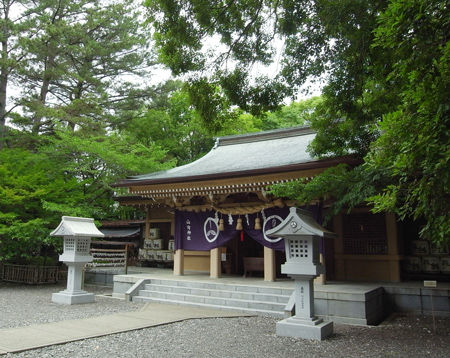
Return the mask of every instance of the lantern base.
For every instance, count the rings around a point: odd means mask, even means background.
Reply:
[[[95,297],[93,293],[89,293],[85,291],[69,292],[65,290],[57,293],[52,293],[52,302],[60,304],[65,304],[69,305],[78,304],[91,303],[95,302]]]
[[[295,316],[283,320],[276,323],[276,334],[279,336],[283,336],[307,339],[322,340],[330,336],[333,332],[333,322],[325,322],[321,319],[305,320],[306,319],[296,318]]]

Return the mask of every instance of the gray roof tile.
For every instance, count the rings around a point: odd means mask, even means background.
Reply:
[[[126,182],[155,181],[173,179],[179,179],[188,180],[189,178],[223,174],[228,173],[244,173],[248,172],[311,162],[316,161],[307,151],[307,147],[311,142],[316,134],[307,127],[295,127],[292,128],[218,138],[213,149],[203,157],[189,164],[171,169],[128,178]]]

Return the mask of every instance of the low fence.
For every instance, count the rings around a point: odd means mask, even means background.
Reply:
[[[2,264],[0,270],[0,279],[4,281],[11,282],[19,283],[34,284],[57,283],[60,275],[60,266],[46,266],[26,265],[6,264]]]
[[[30,284],[39,284],[56,283],[59,281],[65,281],[67,277],[67,268],[64,266],[49,266],[23,265],[0,263],[0,281]],[[85,272],[94,274],[101,273],[111,275],[119,273],[127,273],[128,267],[128,255],[129,245],[125,245],[125,249],[109,249],[91,248],[91,254],[93,257],[93,261],[85,265]]]

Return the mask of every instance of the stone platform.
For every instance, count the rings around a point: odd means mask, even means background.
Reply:
[[[281,280],[273,282],[267,282],[260,278],[224,277],[217,279],[211,279],[208,274],[188,273],[184,276],[174,276],[171,270],[166,270],[151,268],[145,268],[145,272],[131,272],[127,275],[114,275],[114,286],[113,295],[118,298],[125,298],[138,301],[156,302],[205,307],[219,309],[231,309],[254,314],[267,314],[282,318],[286,316],[285,308],[294,289],[294,280]],[[327,321],[359,325],[375,325],[381,322],[386,316],[383,297],[384,292],[382,287],[374,285],[327,284],[315,286],[315,314]]]
[[[52,294],[52,302],[60,304],[68,304],[66,305],[79,304],[91,303],[95,302],[95,297],[93,293],[89,293],[81,290],[76,292],[69,292],[66,290],[55,293]]]

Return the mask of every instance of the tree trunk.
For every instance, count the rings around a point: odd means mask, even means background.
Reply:
[[[43,124],[42,122],[43,116],[39,112],[40,109],[46,105],[46,101],[48,93],[49,93],[50,85],[54,75],[51,74],[51,70],[55,67],[55,62],[57,50],[55,48],[52,42],[56,40],[52,35],[47,41],[46,45],[47,49],[47,53],[45,57],[44,64],[44,68],[41,87],[38,102],[37,113],[33,116],[32,123],[32,134],[37,136],[40,132],[41,128]],[[58,5],[53,14],[51,19],[51,23],[55,24],[63,17],[62,13],[63,9],[61,2],[58,2]]]
[[[6,64],[7,54],[7,41],[2,41],[2,64],[0,72],[0,151],[3,147],[5,138],[6,130],[6,103],[7,93],[8,73],[8,69]]]
[[[9,70],[7,62],[8,60],[8,48],[9,30],[7,26],[9,19],[9,2],[6,2],[3,9],[4,13],[4,24],[2,28],[1,56],[0,79],[0,151],[4,147],[4,143],[6,131],[6,110],[7,88]]]
[[[55,57],[53,55],[47,57],[45,63],[44,73],[38,101],[39,101],[39,106],[43,107],[46,103],[47,96],[49,92],[49,89],[51,80],[51,76],[47,72],[52,65]],[[43,115],[36,113],[33,118],[32,134],[37,135],[39,134],[42,125],[42,121]],[[38,111],[41,108],[37,108]]]

